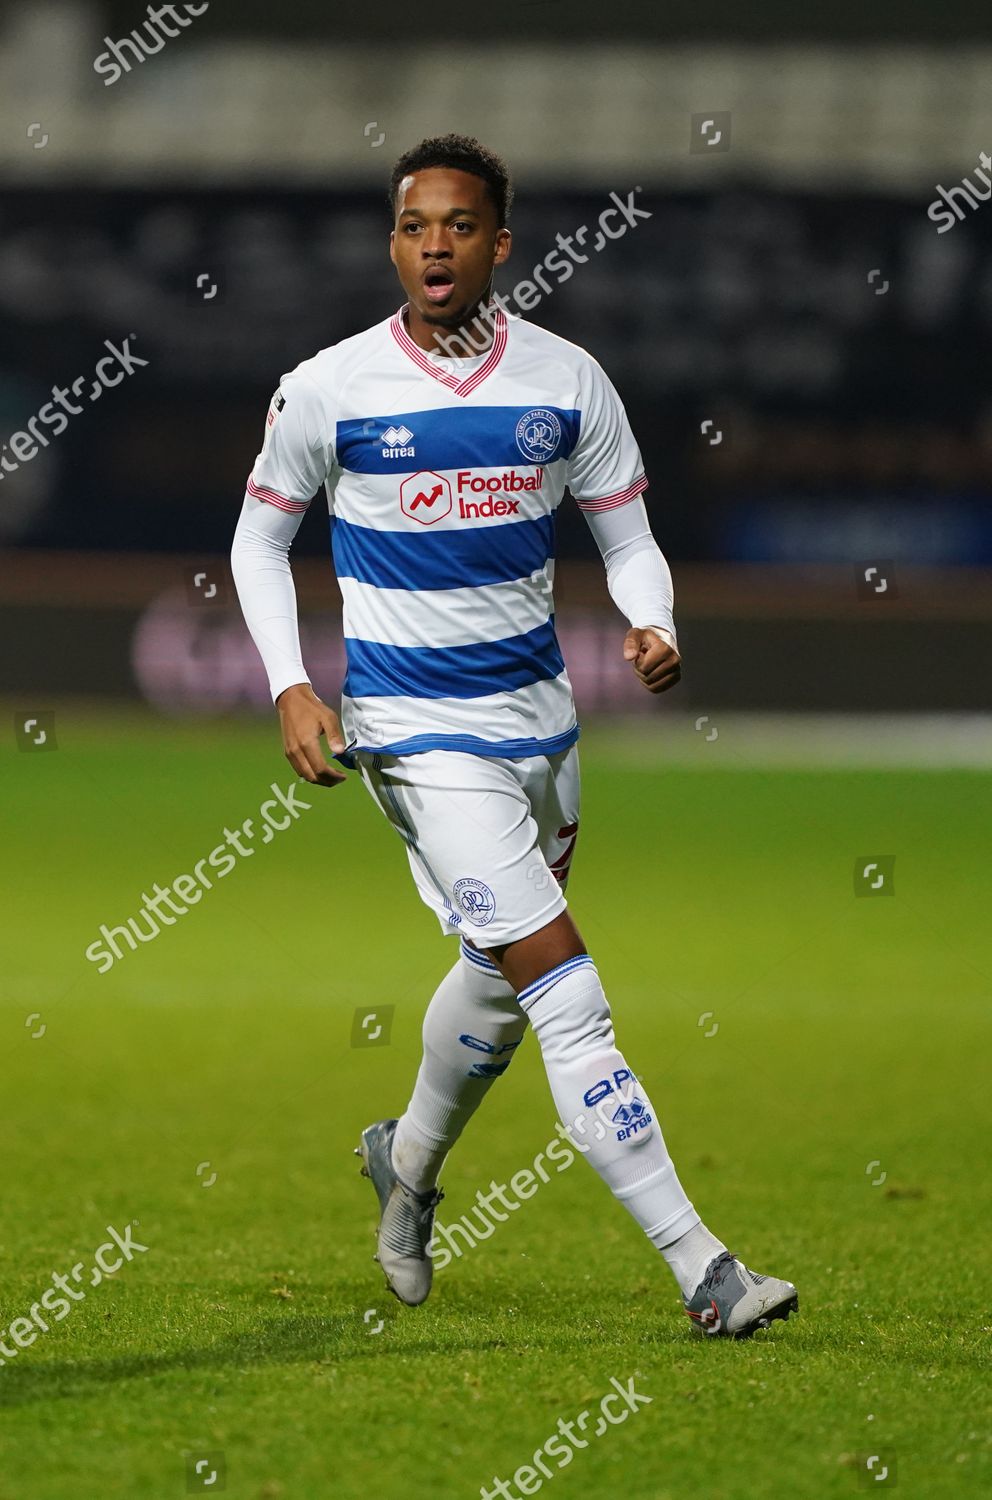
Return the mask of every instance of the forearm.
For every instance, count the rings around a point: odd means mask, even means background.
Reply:
[[[674,595],[670,568],[651,532],[643,500],[638,498],[616,508],[600,512],[585,512],[587,521],[606,565],[608,589],[612,598],[631,626],[642,628],[650,627],[664,633],[674,646],[676,637],[673,615]]]
[[[272,505],[246,496],[236,530],[231,553],[232,572],[245,620],[265,667],[273,700],[288,686],[310,681],[303,665],[299,636],[296,595],[289,560],[289,551],[301,520],[301,515],[284,513]]]

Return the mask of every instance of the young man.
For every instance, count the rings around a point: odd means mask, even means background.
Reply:
[[[630,624],[620,649],[646,690],[663,693],[680,679],[670,571],[650,532],[642,494],[648,483],[619,396],[587,352],[505,312],[492,301],[494,269],[510,256],[509,181],[503,162],[472,139],[450,136],[421,142],[392,171],[390,255],[409,301],[390,318],[317,354],[284,378],[269,408],[264,441],[250,477],[231,557],[245,618],[266,666],[289,762],[310,783],[332,787],[346,777],[323,756],[321,735],[340,764],[357,768],[370,793],[405,843],[414,881],[445,933],[460,936],[460,956],[427,1007],[422,1064],[405,1114],[367,1127],[358,1151],[380,1199],[379,1258],[391,1290],[409,1306],[423,1302],[431,1287],[430,1245],[442,1161],[532,1025],[563,1126],[671,1267],[694,1325],[709,1335],[744,1337],[799,1305],[792,1283],[751,1273],[703,1226],[678,1181],[652,1104],[616,1045],[608,999],[563,897],[580,816],[575,708],[553,626],[554,515],[567,485],[603,553],[610,593]],[[322,483],[329,499],[334,562],[343,597],[347,662],[341,719],[314,694],[301,659],[289,549],[303,514]]]

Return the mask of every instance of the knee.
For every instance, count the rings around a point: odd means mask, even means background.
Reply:
[[[575,958],[587,955],[586,947],[569,911],[564,910],[544,927],[526,937],[488,951],[491,959],[496,959],[502,972],[511,983],[517,993],[528,988],[554,969]]]
[[[554,1019],[553,1027],[549,1027],[566,1050],[580,1055],[612,1049],[615,1045],[615,1037],[610,1008],[601,990],[598,994],[576,997],[577,1003],[564,1006]]]
[[[539,979],[534,987],[538,993],[531,998],[525,994],[522,998],[543,1050],[574,1056],[600,1053],[616,1046],[610,1008],[594,965],[589,962],[565,974],[557,983],[552,970],[546,990]]]

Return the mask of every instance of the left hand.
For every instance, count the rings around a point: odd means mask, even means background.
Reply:
[[[677,684],[681,677],[681,659],[677,649],[650,628],[631,628],[625,637],[623,649],[624,658],[632,663],[636,675],[646,688],[654,694],[660,694]]]

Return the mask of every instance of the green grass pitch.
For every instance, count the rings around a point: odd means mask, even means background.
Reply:
[[[602,729],[583,739],[584,808],[570,903],[610,995],[621,1045],[647,1083],[686,1188],[709,1224],[753,1266],[797,1281],[801,1315],[743,1344],[694,1340],[667,1270],[582,1161],[552,1178],[489,1238],[438,1275],[434,1297],[419,1310],[399,1307],[372,1262],[375,1198],[351,1153],[363,1125],[403,1108],[417,1061],[422,1008],[457,952],[415,895],[402,847],[359,784],[303,793],[314,806],[216,883],[187,914],[102,974],[84,955],[99,930],[138,912],[142,893],[190,869],[291,777],[272,723],[202,725],[62,709],[56,753],[5,751],[4,1151],[0,1328],[28,1315],[53,1274],[91,1261],[110,1224],[148,1246],[0,1367],[3,1432],[0,1500],[181,1500],[197,1456],[223,1454],[227,1495],[248,1500],[469,1499],[522,1467],[557,1428],[630,1376],[651,1402],[577,1451],[541,1493],[647,1500],[841,1497],[887,1487],[925,1498],[989,1493],[989,1006],[989,777],[961,772],[858,774],[632,766]],[[552,1136],[555,1115],[531,1037],[446,1166],[444,1223],[468,1213],[477,1190],[526,1168]],[[855,859],[894,854],[894,894],[854,895]],[[355,1010],[396,1007],[388,1046],[352,1046]]]

